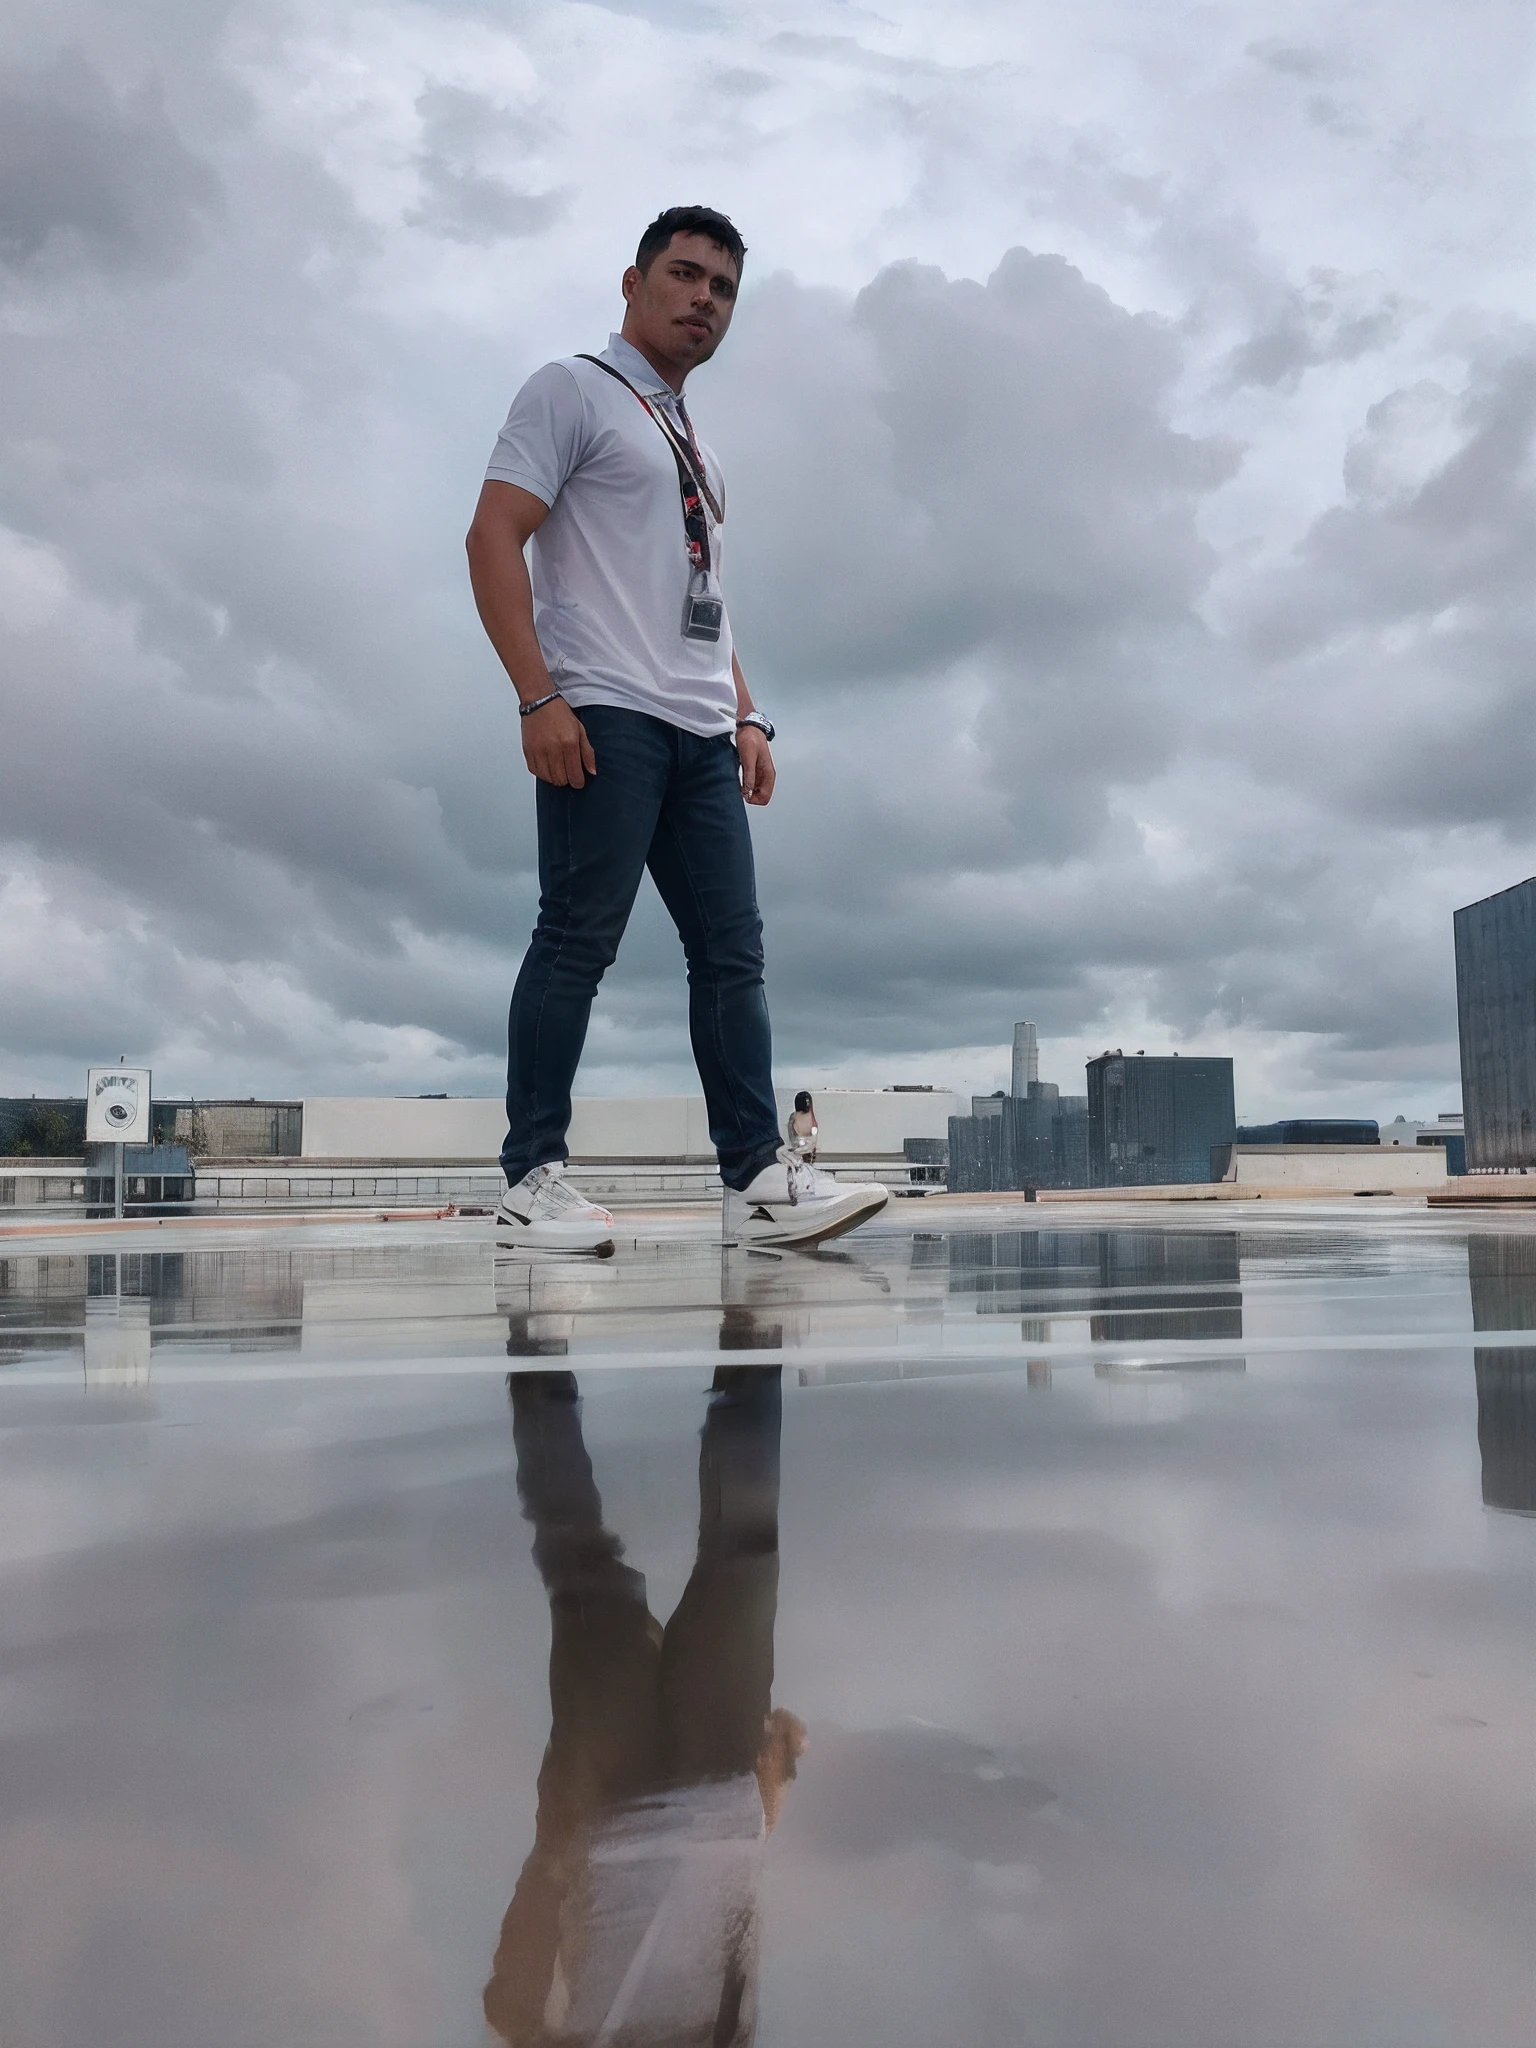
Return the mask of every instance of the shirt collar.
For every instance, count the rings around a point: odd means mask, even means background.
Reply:
[[[601,353],[646,397],[657,397],[676,405],[679,395],[664,381],[646,358],[617,331],[609,335],[607,348]]]

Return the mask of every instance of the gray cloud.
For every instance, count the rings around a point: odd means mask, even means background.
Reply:
[[[767,39],[767,47],[798,59],[824,62],[841,67],[845,66],[871,75],[899,80],[939,78],[960,69],[938,60],[911,56],[873,47],[870,42],[854,34],[809,33],[802,30],[782,30]]]
[[[409,223],[456,240],[483,246],[502,239],[535,235],[554,223],[565,209],[564,197],[558,193],[523,194],[504,181],[475,172],[455,170],[438,159],[428,157],[421,162],[423,202],[404,216]]]
[[[1344,278],[1338,272],[1316,271],[1303,289],[1291,289],[1267,325],[1233,351],[1230,370],[1234,382],[1293,389],[1305,371],[1326,363],[1347,362],[1390,345],[1402,330],[1406,310],[1398,295],[1381,291],[1379,281]]]
[[[733,98],[745,101],[756,97],[771,88],[774,82],[772,75],[761,70],[738,66],[724,68],[714,73],[712,82],[715,88]]]
[[[1282,38],[1273,37],[1248,45],[1248,54],[1263,65],[1283,75],[1312,80],[1329,76],[1334,68],[1325,52],[1317,48],[1286,43]]]
[[[186,148],[167,119],[160,94],[152,84],[118,96],[81,52],[70,50],[32,73],[17,69],[0,72],[0,261],[14,269],[85,262],[113,271],[161,271],[186,261],[220,207],[221,187],[212,166]]]
[[[559,191],[524,193],[506,179],[478,169],[474,160],[478,150],[527,141],[532,124],[515,117],[482,96],[457,87],[435,86],[420,95],[416,102],[427,146],[416,158],[421,180],[421,203],[405,213],[406,223],[455,240],[482,246],[503,239],[534,236],[553,224],[565,210],[566,195]]]

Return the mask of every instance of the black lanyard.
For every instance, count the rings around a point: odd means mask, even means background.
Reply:
[[[686,545],[693,569],[707,575],[711,566],[708,520],[705,515],[705,505],[718,526],[723,523],[723,510],[716,501],[705,474],[703,461],[689,428],[686,442],[666,415],[658,410],[619,370],[591,354],[580,353],[577,358],[589,362],[624,385],[661,430],[673,454],[678,471]]]

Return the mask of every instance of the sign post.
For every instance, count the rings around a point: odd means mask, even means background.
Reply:
[[[119,1067],[91,1067],[87,1078],[86,1143],[112,1144],[114,1163],[114,1217],[121,1219],[125,1213],[125,1150],[128,1144],[148,1144],[151,1140],[151,1070]]]

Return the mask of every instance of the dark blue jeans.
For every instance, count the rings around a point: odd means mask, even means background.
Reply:
[[[700,738],[650,715],[599,705],[578,712],[596,755],[597,772],[580,791],[537,783],[540,906],[538,922],[515,985],[509,1014],[508,1133],[500,1161],[510,1184],[541,1163],[566,1159],[572,1088],[599,980],[614,958],[647,867],[680,934],[687,964],[691,1040],[723,1181],[740,1190],[775,1156],[779,1143],[752,846],[731,737]]]

